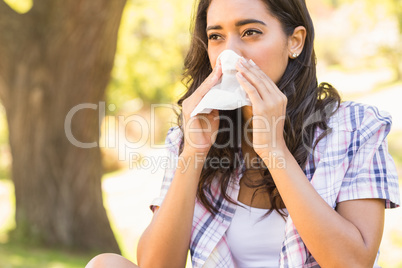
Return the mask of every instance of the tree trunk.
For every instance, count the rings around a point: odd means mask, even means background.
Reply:
[[[102,169],[99,147],[89,148],[80,148],[72,144],[67,137],[64,125],[68,112],[77,105],[84,103],[99,104],[104,98],[104,94],[110,75],[114,60],[118,30],[122,13],[126,0],[78,0],[72,1],[50,0],[35,0],[32,10],[22,15],[16,13],[0,0],[0,98],[5,107],[9,128],[10,145],[13,159],[12,176],[15,185],[16,207],[16,229],[14,234],[25,239],[50,245],[65,246],[83,250],[95,250],[119,252],[118,246],[111,230],[102,201],[101,182]],[[78,110],[72,119],[71,130],[75,139],[81,142],[97,142],[99,138],[99,128],[100,118],[98,109],[86,109]]]

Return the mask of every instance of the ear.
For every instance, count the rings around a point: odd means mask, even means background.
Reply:
[[[306,30],[304,26],[299,26],[294,29],[294,31],[292,35],[288,37],[288,48],[289,58],[294,59],[298,57],[301,53],[303,49],[305,42],[306,34]]]

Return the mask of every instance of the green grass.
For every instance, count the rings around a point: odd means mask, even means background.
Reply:
[[[32,268],[36,267],[53,268],[66,268],[85,267],[86,263],[95,255],[91,254],[84,255],[77,252],[70,252],[66,250],[47,248],[41,248],[29,246],[19,243],[9,242],[7,233],[15,227],[14,213],[15,209],[15,199],[13,194],[14,190],[13,183],[9,180],[1,180],[1,189],[6,191],[6,195],[3,191],[0,197],[0,209],[3,209],[11,207],[11,213],[5,216],[0,213],[1,218],[0,227],[0,268]]]
[[[91,255],[83,255],[63,250],[40,248],[34,248],[22,245],[20,244],[7,243],[3,244],[0,244],[0,268],[24,268],[44,267],[51,268],[83,268],[93,256]]]
[[[9,241],[8,236],[8,232],[15,228],[14,212],[15,210],[15,199],[13,194],[14,190],[13,183],[9,180],[1,180],[1,189],[6,190],[7,194],[0,195],[0,209],[7,207],[11,207],[11,213],[5,217],[0,212],[0,268],[35,268],[39,267],[44,268],[82,268],[97,254],[84,254],[64,249],[59,249],[40,247],[35,247]],[[118,241],[123,253],[125,248],[122,248],[122,236],[115,227],[113,229]]]

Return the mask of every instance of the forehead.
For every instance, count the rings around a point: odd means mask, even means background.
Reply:
[[[273,18],[269,12],[266,4],[261,0],[212,0],[207,12],[207,24],[219,24],[226,21],[242,19],[248,19],[252,18],[261,20]]]

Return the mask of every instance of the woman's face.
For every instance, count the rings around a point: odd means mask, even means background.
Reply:
[[[280,22],[270,14],[265,4],[260,0],[212,0],[207,13],[208,54],[213,69],[220,53],[226,49],[231,49],[247,60],[251,59],[277,84],[285,72],[288,61],[290,52],[288,46],[288,38],[282,29]]]

